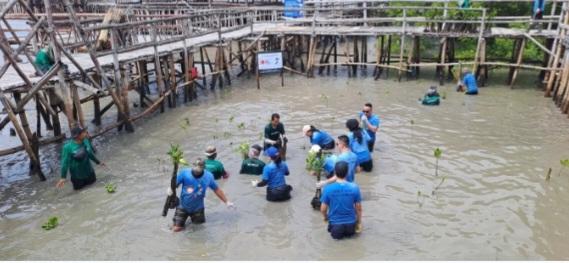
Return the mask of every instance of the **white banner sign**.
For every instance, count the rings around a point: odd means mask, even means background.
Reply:
[[[260,73],[269,72],[279,71],[282,70],[283,66],[282,52],[263,52],[257,54],[258,68]]]

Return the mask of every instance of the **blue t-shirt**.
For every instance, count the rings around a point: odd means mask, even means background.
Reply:
[[[337,156],[335,155],[331,155],[325,158],[325,160],[323,170],[327,172],[329,174],[333,174],[335,169],[335,164],[337,160]]]
[[[349,167],[348,173],[346,177],[346,181],[350,182],[354,182],[355,178],[355,173],[357,165],[357,155],[354,153],[350,151],[342,153],[337,157],[336,163],[337,162],[344,161],[348,163]]]
[[[357,219],[354,205],[361,202],[361,196],[359,187],[355,183],[347,182],[335,182],[324,187],[321,199],[321,202],[328,205],[328,217],[329,223],[333,225],[342,224],[354,224]]]
[[[543,11],[544,13],[545,1],[546,0],[534,0],[533,6],[533,10],[534,16],[537,11],[537,9],[540,9],[542,13]]]
[[[182,185],[180,206],[189,213],[192,213],[204,208],[204,200],[206,193],[208,187],[214,191],[218,189],[218,187],[213,176],[209,171],[205,170],[203,175],[198,179],[193,176],[190,168],[184,168],[178,173],[177,178],[177,186]]]
[[[283,160],[278,166],[273,162],[266,165],[263,169],[262,180],[266,180],[268,183],[268,188],[271,189],[277,188],[286,185],[285,176],[289,175],[289,170],[287,164]]]
[[[367,118],[367,120],[372,126],[379,127],[379,126],[381,122],[380,117],[379,119],[378,115],[373,114],[371,117]],[[371,130],[367,129],[367,126],[363,127],[365,128],[372,141],[375,141],[376,136],[376,132],[375,132]],[[362,117],[364,113],[362,112],[360,112],[359,116],[361,120],[361,116]]]
[[[476,81],[475,76],[471,73],[469,73],[464,77],[463,82],[467,89],[467,92],[470,93],[474,92],[478,92],[477,82]]]
[[[370,155],[369,149],[367,145],[370,139],[369,135],[365,132],[362,132],[362,141],[360,144],[358,141],[355,137],[353,133],[354,132],[350,132],[349,131],[348,136],[350,143],[350,147],[351,151],[357,155],[357,157],[358,165],[364,162],[371,160],[371,153]]]
[[[310,139],[311,144],[316,145],[323,147],[333,142],[333,138],[328,134],[326,132],[320,131],[315,131],[317,132],[313,132],[312,136]]]

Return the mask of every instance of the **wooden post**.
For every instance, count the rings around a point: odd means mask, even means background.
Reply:
[[[472,70],[472,72],[476,72],[478,65],[480,49],[482,44],[484,31],[485,31],[485,25],[486,13],[486,9],[483,9],[482,12],[482,19],[480,25],[478,40],[477,46],[474,59],[474,64]]]
[[[260,76],[259,69],[258,65],[255,65],[256,78],[257,88],[258,89],[260,89]],[[257,43],[257,48],[255,53],[254,56],[257,56],[258,52],[260,52],[261,48],[261,43],[260,39]],[[257,61],[257,58],[255,58],[255,61]]]
[[[406,24],[406,9],[403,9],[403,19],[402,30],[400,36],[400,48],[399,63],[398,80],[401,81],[403,65],[403,55],[405,44],[405,40]]]
[[[515,69],[514,70],[512,77],[511,84],[510,82],[510,87],[513,88],[514,83],[518,73],[518,71],[523,59],[523,55],[526,42],[526,39],[522,37],[520,49],[519,51]]]

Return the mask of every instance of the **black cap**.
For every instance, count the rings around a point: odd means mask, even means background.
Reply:
[[[84,130],[85,132],[85,129],[80,127],[76,127],[72,129],[71,130],[71,137],[73,138],[77,138]]]

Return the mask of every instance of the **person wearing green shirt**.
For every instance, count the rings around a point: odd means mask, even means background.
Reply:
[[[241,167],[240,173],[243,174],[256,175],[260,175],[262,174],[265,163],[259,159],[260,154],[262,150],[261,146],[256,144],[252,146],[251,145],[248,156],[249,158],[243,160]]]
[[[35,59],[35,63],[38,68],[41,72],[43,74],[47,73],[55,63],[53,55],[53,51],[50,46],[45,48],[43,48],[37,52]]]
[[[79,126],[71,130],[72,139],[68,140],[64,145],[62,149],[61,162],[61,178],[55,186],[59,188],[62,188],[67,180],[67,174],[70,173],[70,177],[74,190],[78,190],[96,182],[96,175],[91,163],[92,161],[99,165],[105,165],[98,160],[94,154],[92,145],[87,138],[87,131]]]
[[[225,170],[223,165],[220,161],[216,160],[217,155],[216,148],[213,146],[209,146],[206,150],[205,154],[207,158],[205,161],[205,167],[209,172],[213,174],[215,180],[222,178],[226,179],[230,176],[229,175]]]

